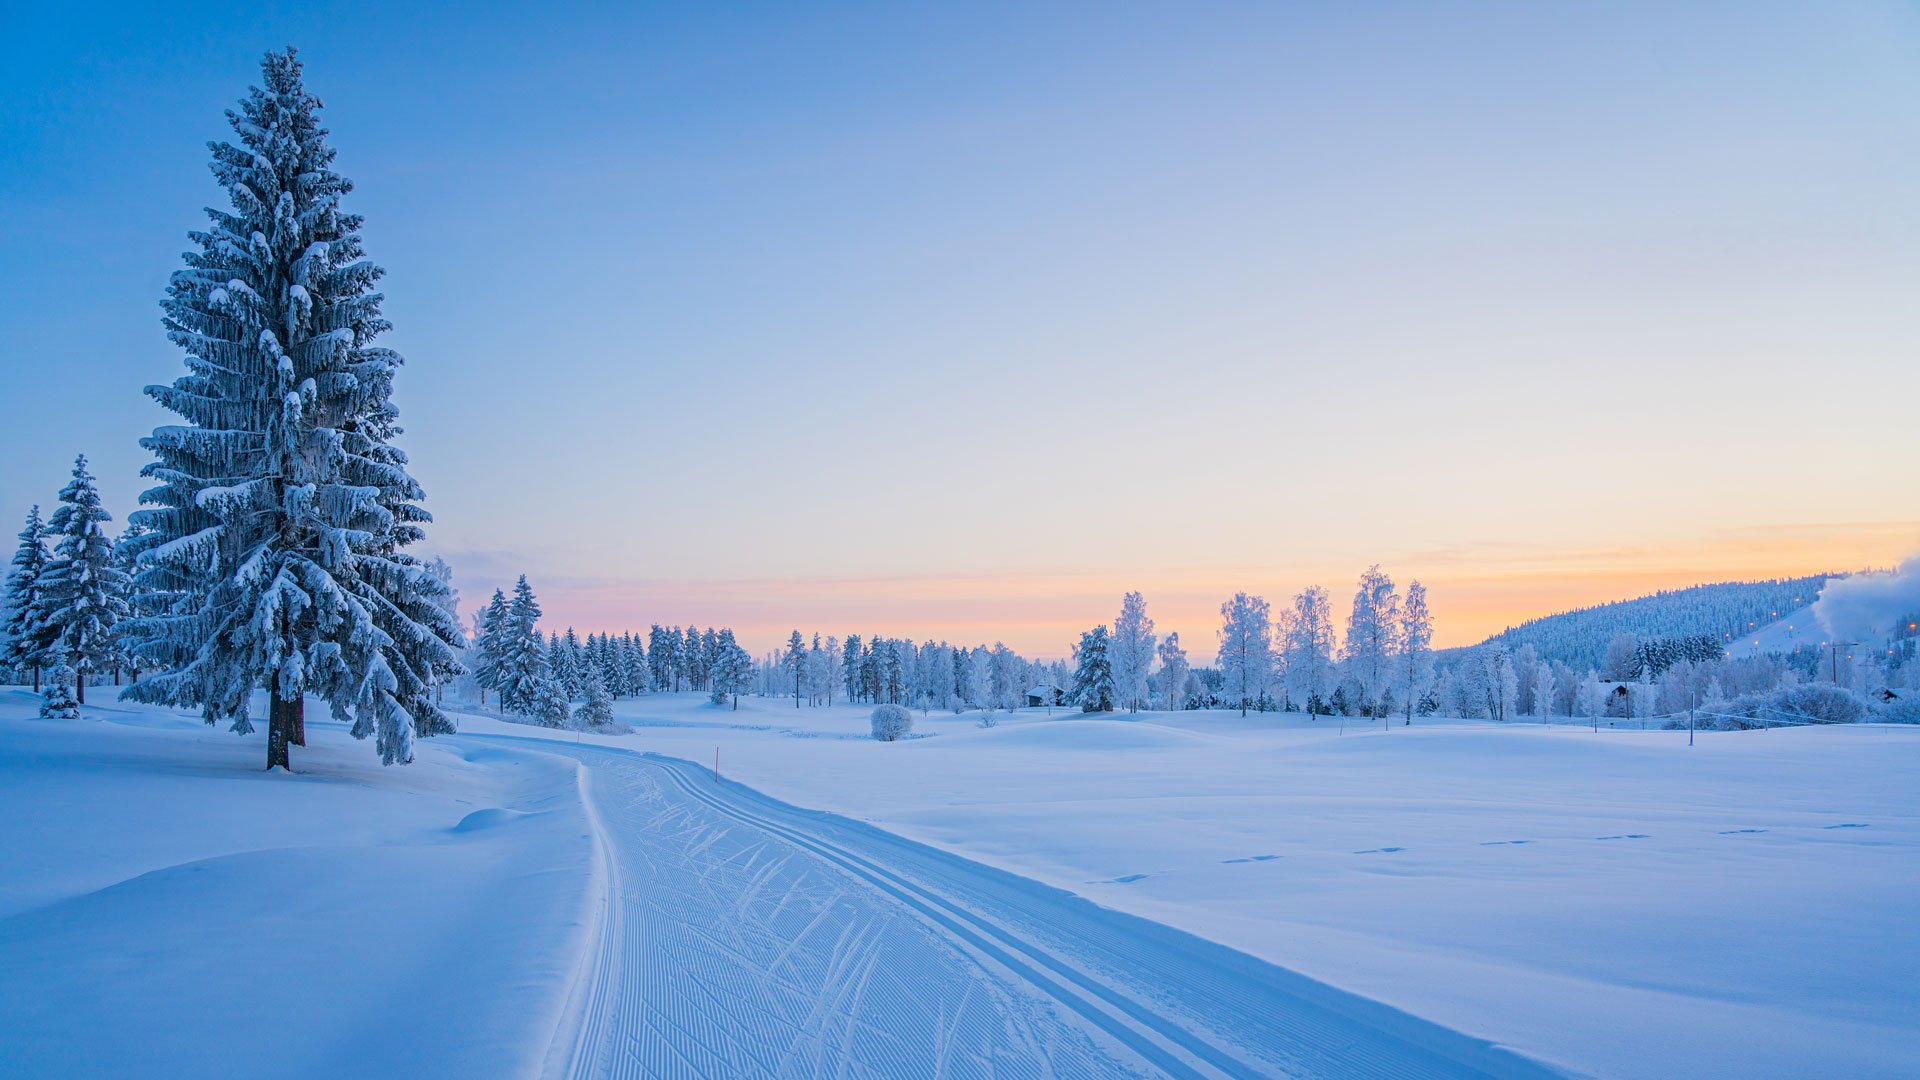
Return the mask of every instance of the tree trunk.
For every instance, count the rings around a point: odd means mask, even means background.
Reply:
[[[290,717],[288,741],[291,745],[306,746],[304,738],[304,694],[290,704]]]
[[[281,698],[276,688],[270,691],[270,702],[267,747],[267,770],[271,771],[277,767],[290,772],[289,742],[295,713],[299,703],[286,701]]]
[[[33,676],[33,692],[37,695],[41,693],[41,670],[39,665],[35,664],[32,668]]]
[[[75,672],[75,678],[76,700],[78,705],[85,705],[85,695],[86,681],[85,672],[83,670]]]

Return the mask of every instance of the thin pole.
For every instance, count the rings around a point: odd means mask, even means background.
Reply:
[[[720,780],[719,761],[719,748],[716,747],[715,752],[714,775],[716,782]]]
[[[1694,746],[1695,716],[1695,710],[1697,706],[1697,701],[1698,691],[1693,691],[1692,699],[1689,710],[1689,747]]]

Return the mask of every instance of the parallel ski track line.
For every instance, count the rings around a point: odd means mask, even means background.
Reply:
[[[617,811],[624,819],[643,806],[653,815],[622,823],[675,842],[662,850],[622,841],[618,849],[669,875],[659,881],[695,905],[721,905],[744,916],[757,903],[802,921],[778,933],[785,944],[770,956],[764,935],[750,939],[762,961],[737,953],[760,983],[800,993],[779,971],[841,901],[831,888],[823,901],[819,882],[762,899],[787,864],[780,846],[820,861],[892,903],[1004,986],[1022,984],[1144,1067],[1172,1077],[1551,1077],[1559,1074],[1524,1057],[1157,923],[1098,907],[1085,899],[837,815],[796,808],[748,787],[716,779],[705,764],[623,748],[555,743],[555,750],[638,784],[641,773],[664,774],[684,803],[659,802],[665,788]],[[558,1076],[713,1075],[681,1051],[743,1066],[734,1032],[754,1032],[750,1047],[787,1046],[777,1061],[752,1053],[753,1075],[872,1075],[846,1055],[901,1061],[876,1049],[875,1037],[897,1050],[897,1037],[860,1019],[876,955],[863,935],[846,926],[821,971],[817,944],[806,945],[809,967],[788,973],[824,979],[801,1038],[769,1039],[768,1022],[791,1032],[794,1017],[731,1010],[710,991],[728,989],[740,969],[692,972],[690,985],[666,984],[669,995],[697,994],[705,1004],[646,1019],[642,971],[671,973],[692,932],[709,959],[732,952],[726,923],[651,922],[624,929],[618,865],[611,865],[588,989],[573,991],[585,1004],[568,1060]],[[1056,1035],[1009,1025],[1002,1045],[1050,1076]],[[693,806],[769,838],[725,855],[712,849],[721,836],[684,807]],[[945,1071],[946,1030],[936,1032],[929,1067]],[[643,954],[626,957],[631,932],[648,938]],[[767,930],[764,913],[742,933]],[[944,1029],[947,1004],[928,1019]],[[972,993],[953,1006],[956,1025]],[[652,1024],[665,1021],[686,1045]]]
[[[1154,1015],[1150,1010],[985,920],[979,919],[935,894],[855,854],[742,809],[695,787],[667,759],[642,758],[669,775],[686,794],[721,814],[781,838],[831,862],[924,915],[947,932],[1072,1009],[1169,1076],[1259,1078],[1271,1073],[1239,1060],[1188,1031]]]

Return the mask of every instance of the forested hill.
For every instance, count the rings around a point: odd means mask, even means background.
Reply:
[[[1481,644],[1503,643],[1514,649],[1530,643],[1543,660],[1559,660],[1578,670],[1601,667],[1610,642],[1619,634],[1632,633],[1641,638],[1675,639],[1706,634],[1723,641],[1810,606],[1827,580],[1837,574],[1820,574],[1807,577],[1710,584],[1667,591],[1533,619],[1494,635]]]

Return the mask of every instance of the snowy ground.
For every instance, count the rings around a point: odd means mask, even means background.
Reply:
[[[298,775],[263,773],[263,734],[242,738],[155,710],[93,703],[80,721],[41,721],[26,690],[0,690],[0,1021],[0,1077],[526,1076],[544,1059],[561,1004],[558,990],[576,964],[585,932],[591,856],[572,762],[508,744],[429,740],[414,767],[383,769],[369,749],[328,722],[313,723]]]
[[[1561,726],[1422,721],[1389,731],[1217,712],[1092,719],[1033,711],[984,730],[969,716],[915,715],[925,738],[885,745],[864,738],[866,709],[808,709],[750,697],[733,713],[681,694],[618,703],[636,732],[603,741],[710,764],[718,747],[724,775],[794,804],[829,809],[1243,950],[1270,962],[1572,1071],[1605,1076],[1910,1076],[1920,1055],[1920,995],[1911,981],[1920,953],[1910,905],[1920,869],[1920,729],[1882,726],[1702,734],[1690,750],[1684,732],[1584,731]],[[531,731],[474,718],[466,730]]]
[[[370,748],[317,721],[293,777],[261,774],[262,745],[156,711],[94,705],[81,722],[38,721],[24,692],[0,694],[0,1076],[332,1075],[376,1060],[383,1075],[653,1075],[815,1071],[850,1060],[881,1076],[930,1056],[958,1075],[1046,1062],[1060,1075],[1145,1071],[1379,1073],[1373,1052],[1415,1074],[1524,1069],[1482,1042],[1508,1046],[1565,1071],[1608,1076],[1909,1076],[1920,1053],[1911,893],[1920,876],[1920,730],[1878,727],[1703,734],[1690,751],[1684,734],[1434,722],[1387,732],[1218,713],[1088,719],[1028,712],[985,730],[970,717],[915,717],[926,737],[884,746],[864,738],[865,709],[801,709],[751,698],[735,713],[682,694],[619,703],[633,735],[536,743],[542,731],[467,714],[461,736],[424,741],[416,766],[381,770]],[[968,862],[970,858],[1261,958],[1273,968]],[[682,758],[695,766],[597,749],[594,743]],[[710,782],[715,748],[728,783]]]

